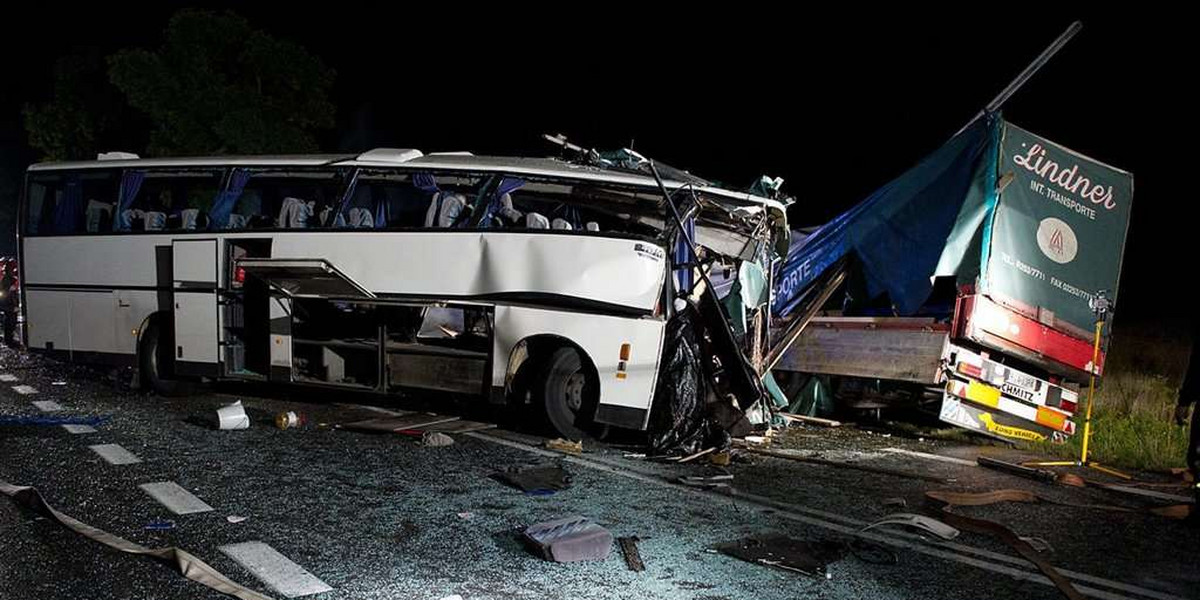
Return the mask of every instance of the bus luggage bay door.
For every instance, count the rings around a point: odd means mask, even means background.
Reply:
[[[220,327],[218,319],[218,243],[216,239],[174,240],[172,246],[175,346],[175,372],[184,375],[216,376],[220,374],[219,367],[220,356],[218,334]]]

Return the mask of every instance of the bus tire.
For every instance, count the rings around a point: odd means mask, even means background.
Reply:
[[[173,367],[173,358],[170,345],[163,328],[159,322],[153,320],[145,330],[140,341],[139,356],[139,367],[143,382],[159,395],[169,397],[183,395],[185,391],[182,382],[174,378]]]
[[[572,347],[561,347],[552,351],[541,367],[540,372],[533,383],[533,398],[548,425],[563,438],[574,440],[591,439],[597,434],[593,419],[598,399],[598,382],[578,352]]]

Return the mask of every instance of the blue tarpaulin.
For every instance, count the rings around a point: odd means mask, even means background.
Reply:
[[[787,316],[797,305],[805,289],[831,265],[845,256],[853,255],[870,297],[874,298],[886,293],[898,314],[914,314],[932,290],[932,280],[962,210],[985,150],[999,134],[999,114],[978,120],[911,169],[879,189],[857,205],[819,228],[790,250],[778,276],[773,311],[776,315]]]

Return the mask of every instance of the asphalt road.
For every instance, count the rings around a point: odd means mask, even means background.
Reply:
[[[704,600],[826,598],[1058,598],[1062,595],[1032,566],[992,537],[963,531],[952,543],[890,527],[858,535],[858,529],[890,512],[929,510],[921,500],[928,489],[1029,489],[1051,499],[1079,504],[1142,505],[1102,490],[1050,486],[962,464],[981,452],[1012,457],[1004,448],[940,444],[860,432],[811,429],[789,433],[786,445],[821,457],[953,479],[951,485],[752,455],[724,469],[734,477],[731,493],[679,486],[675,478],[721,472],[709,464],[668,465],[625,457],[632,449],[590,444],[579,458],[546,452],[536,436],[502,430],[455,436],[456,444],[442,448],[423,447],[411,438],[315,426],[378,416],[379,412],[342,403],[388,405],[388,400],[330,393],[251,395],[236,387],[211,390],[183,399],[165,399],[123,391],[99,373],[0,349],[0,416],[110,416],[91,433],[73,433],[57,425],[0,425],[0,481],[37,488],[55,508],[90,525],[149,547],[176,546],[194,554],[236,582],[273,598],[354,599],[547,599],[673,599]],[[1200,598],[1200,531],[1160,517],[1041,503],[964,508],[961,513],[996,521],[1050,544],[1045,554],[1087,595],[1099,598]],[[0,496],[0,599],[102,599],[225,598],[152,559],[118,552],[91,541]],[[737,560],[712,551],[715,545],[762,532],[808,540],[848,542],[862,536],[895,553],[895,565],[851,554],[830,566],[831,578],[823,580]],[[587,515],[617,536],[639,536],[645,572],[629,571],[617,549],[604,561],[558,564],[534,556],[518,541],[518,527],[567,515]],[[549,496],[528,496],[488,477],[506,467],[540,461],[560,462],[573,476],[573,487]],[[176,515],[139,486],[173,481],[213,510]],[[248,431],[216,431],[208,424],[217,407],[241,398],[254,422]],[[267,546],[287,560],[253,571],[219,549],[239,544],[241,549]],[[311,423],[306,429],[278,430],[270,420],[283,409],[303,413]],[[112,465],[89,447],[116,443],[140,462]],[[173,529],[147,529],[148,524],[166,520]],[[957,458],[959,462],[938,460],[910,452]]]

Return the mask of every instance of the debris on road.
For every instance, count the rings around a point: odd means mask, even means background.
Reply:
[[[268,597],[234,582],[191,553],[175,547],[149,548],[93,527],[58,511],[49,504],[35,487],[16,486],[0,480],[0,494],[5,494],[18,503],[50,519],[77,533],[117,550],[128,553],[149,556],[170,565],[185,577],[219,592],[243,600],[270,600]]]
[[[248,517],[236,515],[230,515],[225,518],[229,523],[234,524],[240,523],[246,521]]]
[[[885,507],[892,507],[907,508],[907,503],[905,499],[900,497],[894,497],[890,498],[887,498],[882,501],[882,505]]]
[[[784,412],[775,413],[790,423],[792,422],[816,425],[824,427],[839,427],[843,424],[839,421]]]
[[[716,449],[714,446],[709,448],[705,449],[687,456],[678,459],[677,462],[681,464],[690,462],[696,459],[714,452]]]
[[[384,418],[376,418],[344,424],[340,427],[347,429],[372,432],[391,433],[398,433],[410,430],[419,430],[429,426],[458,421],[460,417],[440,415],[433,413],[418,413]]]
[[[732,459],[731,453],[728,451],[723,451],[721,452],[717,452],[709,455],[709,462],[714,465],[719,466],[730,466]]]
[[[302,416],[293,411],[287,411],[276,414],[275,423],[279,429],[284,430],[291,428],[297,428],[303,425],[307,420]]]
[[[640,554],[637,544],[640,540],[637,536],[619,537],[617,540],[622,552],[624,559],[629,570],[636,572],[641,572],[645,570],[645,566]]]
[[[539,464],[510,467],[492,476],[499,481],[528,493],[552,493],[570,488],[572,477],[558,464]]]
[[[431,447],[444,447],[453,445],[455,442],[453,438],[443,433],[427,431],[422,434],[421,443],[422,446]]]
[[[731,474],[722,474],[710,476],[688,476],[680,477],[676,480],[682,484],[692,487],[697,487],[705,489],[730,488],[730,483],[735,477]]]
[[[545,449],[566,453],[578,455],[583,454],[582,441],[573,441],[560,438],[548,440],[544,443]]]
[[[979,466],[1038,481],[1045,483],[1054,483],[1057,479],[1057,474],[1053,471],[1028,467],[983,456],[980,456],[976,459]]]
[[[235,430],[248,429],[250,425],[250,420],[244,409],[240,400],[231,404],[223,406],[217,410],[217,427],[221,430]]]
[[[611,533],[586,517],[578,516],[571,516],[525,527],[523,534],[525,539],[543,558],[556,562],[573,562],[591,560],[603,560],[609,555],[614,539]]]
[[[865,531],[882,526],[893,525],[920,529],[945,540],[951,540],[957,537],[960,533],[958,529],[930,517],[911,513],[895,513],[886,516],[864,527],[859,531]]]
[[[145,525],[143,529],[150,530],[169,530],[174,529],[175,525],[174,521],[164,520],[155,520]]]
[[[837,542],[810,542],[779,535],[764,535],[747,537],[737,541],[717,546],[716,551],[748,562],[765,565],[819,579],[832,579],[827,566],[845,557],[845,545]]]

